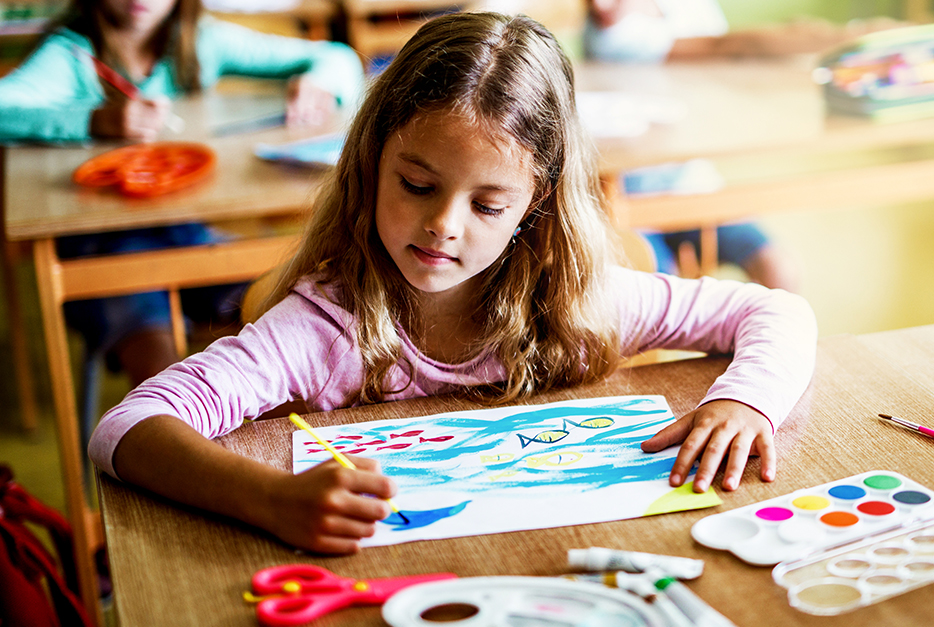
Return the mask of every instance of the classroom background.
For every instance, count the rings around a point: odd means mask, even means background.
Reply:
[[[858,334],[934,323],[934,230],[934,215],[928,202],[903,205],[853,209],[818,210],[808,206],[758,218],[765,231],[792,255],[801,269],[800,293],[810,301],[817,315],[821,337],[844,333]],[[49,385],[37,293],[28,255],[15,268],[24,308],[41,418],[39,431],[27,435],[22,432],[16,402],[7,313],[0,303],[0,395],[7,410],[0,417],[0,462],[11,463],[18,481],[45,503],[64,511],[64,498],[60,478]],[[838,22],[881,15],[931,21],[933,8],[930,0],[759,0],[719,0],[733,30],[811,16]],[[33,40],[37,28],[63,4],[60,0],[5,0],[0,3],[0,74],[12,69]],[[506,11],[523,11],[554,29],[572,54],[578,54],[583,2],[576,9],[570,0],[492,0],[486,5]],[[257,18],[241,14],[233,19],[260,29],[288,34],[300,34],[291,19]],[[102,403],[116,403],[126,391],[126,384],[117,376],[105,381]],[[722,164],[725,177],[746,176],[743,162]],[[774,170],[793,170],[805,164],[775,161]],[[743,278],[738,269],[722,268],[720,274],[733,278]],[[842,164],[820,163],[821,167],[834,167]],[[71,355],[81,355],[77,345]]]

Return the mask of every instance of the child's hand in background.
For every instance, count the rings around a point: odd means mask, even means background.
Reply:
[[[125,138],[146,141],[154,141],[165,125],[170,109],[170,101],[166,98],[159,98],[152,100],[125,99],[105,102],[102,107],[93,111],[90,122],[90,131],[92,136]]]
[[[700,457],[700,465],[694,479],[694,492],[703,492],[707,490],[723,460],[728,459],[722,485],[724,490],[735,490],[739,485],[749,455],[758,455],[761,459],[760,475],[763,481],[773,481],[776,471],[776,461],[771,424],[765,416],[745,404],[728,400],[717,400],[705,404],[676,421],[642,444],[643,452],[657,452],[677,443],[683,442],[670,476],[670,482],[673,487],[682,485],[695,461]]]
[[[288,84],[286,94],[286,125],[291,126],[316,126],[325,124],[334,114],[337,108],[337,103],[334,95],[318,86],[311,75],[305,74],[292,78]]]
[[[298,475],[286,477],[270,497],[272,504],[264,527],[289,544],[319,553],[334,554],[345,554],[358,552],[360,539],[374,535],[376,521],[386,518],[392,510],[384,499],[391,498],[397,490],[391,479],[379,473],[379,464],[372,459],[353,457],[356,470],[346,468],[334,461],[327,461]]]

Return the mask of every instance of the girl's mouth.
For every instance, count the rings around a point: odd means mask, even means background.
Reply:
[[[411,247],[416,258],[425,263],[431,265],[439,265],[456,261],[456,258],[439,251],[428,248],[423,248],[412,245]]]

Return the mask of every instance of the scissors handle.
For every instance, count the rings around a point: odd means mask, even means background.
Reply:
[[[407,576],[373,579],[362,581],[370,588],[365,592],[377,603],[385,602],[388,598],[400,590],[413,585],[441,580],[456,578],[457,575],[450,573],[433,573],[423,575]]]
[[[304,624],[330,612],[353,605],[368,605],[381,604],[397,591],[416,584],[457,577],[451,573],[439,573],[422,575],[359,580],[339,576],[321,567],[303,564],[294,564],[264,569],[255,574],[252,581],[254,592],[267,595],[277,595],[260,602],[257,606],[257,616],[263,627],[282,627]],[[285,586],[290,583],[299,585],[293,591]]]
[[[299,594],[272,598],[261,601],[256,607],[257,617],[261,625],[265,627],[286,627],[304,624],[328,613],[348,606],[353,604],[353,596],[346,594],[333,594],[317,596],[310,594]]]

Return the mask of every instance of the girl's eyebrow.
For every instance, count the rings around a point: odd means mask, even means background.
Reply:
[[[437,175],[437,171],[429,164],[416,154],[411,152],[400,152],[398,158],[403,161],[412,164],[425,170],[432,174]],[[505,185],[488,184],[477,187],[477,189],[486,191],[501,192],[517,195],[523,191],[519,188]]]

